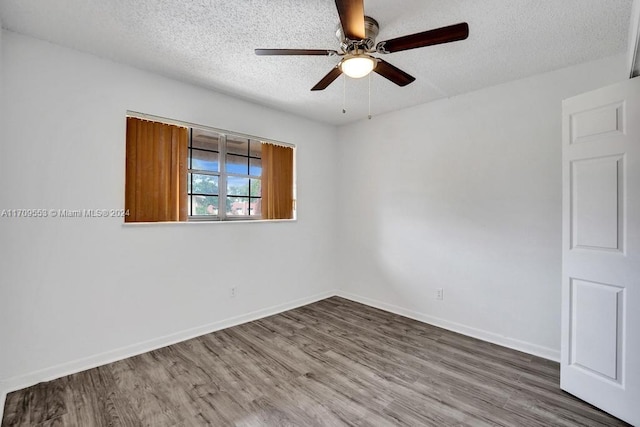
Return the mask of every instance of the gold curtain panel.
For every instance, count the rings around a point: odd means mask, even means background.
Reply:
[[[263,143],[262,148],[262,219],[293,219],[293,149],[289,147],[280,146],[267,143]]]
[[[187,162],[188,132],[187,128],[129,117],[127,118],[126,159],[125,208],[130,211],[125,222],[187,221]]]

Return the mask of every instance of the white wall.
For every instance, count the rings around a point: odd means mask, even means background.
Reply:
[[[125,111],[132,110],[297,144],[298,222],[150,225],[122,225],[122,219],[16,219],[0,218],[0,280],[0,379],[8,390],[45,378],[184,337],[180,332],[205,333],[207,329],[286,307],[331,294],[337,279],[334,275],[335,183],[334,176],[336,129],[249,103],[7,31],[3,32],[4,66],[2,107],[6,116],[0,149],[0,209],[37,208],[53,209],[122,208],[124,203]],[[238,297],[230,298],[230,285],[237,286]]]
[[[625,56],[621,55],[376,117],[339,129],[340,186],[341,286],[345,295],[452,329],[555,359],[559,357],[560,333],[561,223],[561,99],[611,83],[625,78]],[[436,288],[444,288],[444,299],[438,302],[435,298]]]
[[[0,135],[2,135],[3,127],[3,101],[2,103],[3,95],[3,38],[2,21],[2,17],[0,14]],[[4,407],[5,398],[7,391],[5,388],[0,385],[0,420],[2,419]],[[0,292],[1,294],[4,282],[1,278],[1,271],[0,273]],[[0,337],[0,355],[2,352],[2,345],[1,334]],[[0,301],[0,310],[3,304]],[[0,239],[2,236],[0,234]]]
[[[630,77],[640,76],[640,0],[633,0],[630,25],[629,24],[628,51],[628,59],[627,68]]]
[[[2,135],[3,123],[3,119],[2,104],[1,100],[3,99],[3,83],[2,85],[3,77],[3,38],[2,21],[2,17],[0,14],[0,135]]]

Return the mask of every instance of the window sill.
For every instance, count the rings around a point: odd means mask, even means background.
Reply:
[[[246,224],[267,223],[290,222],[297,222],[297,218],[292,219],[279,219],[239,220],[229,220],[225,221],[213,220],[210,221],[206,220],[180,221],[147,222],[127,222],[121,223],[125,227],[148,226],[162,225],[160,226],[173,225],[200,225],[207,224],[205,225],[216,224]]]

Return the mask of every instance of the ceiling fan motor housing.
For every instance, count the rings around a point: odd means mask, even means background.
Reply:
[[[362,40],[351,40],[345,37],[343,30],[339,23],[336,32],[336,36],[340,42],[341,49],[346,53],[350,53],[359,50],[367,52],[370,52],[374,50],[376,37],[378,36],[379,30],[379,25],[377,21],[369,16],[364,16],[365,34],[365,38]]]

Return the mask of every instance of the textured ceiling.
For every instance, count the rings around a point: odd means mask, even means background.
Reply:
[[[4,28],[131,65],[327,123],[342,124],[367,117],[369,82],[371,86],[371,107],[373,115],[459,94],[590,60],[625,52],[633,0],[365,0],[365,13],[380,23],[378,41],[461,22],[469,22],[470,32],[468,40],[385,55],[384,59],[416,77],[415,82],[401,89],[375,73],[372,78],[337,80],[323,92],[309,91],[339,60],[329,57],[259,57],[254,55],[253,48],[295,48],[338,49],[335,29],[339,21],[334,0],[320,0],[0,0],[0,14]],[[343,94],[346,89],[346,114],[342,114]]]

